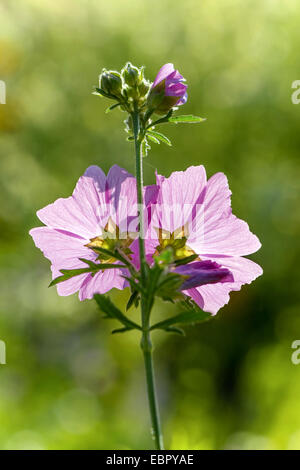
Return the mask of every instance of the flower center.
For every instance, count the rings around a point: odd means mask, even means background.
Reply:
[[[106,225],[102,231],[102,235],[92,238],[89,243],[85,245],[89,248],[102,248],[109,251],[113,252],[117,250],[130,258],[132,253],[129,247],[134,240],[125,232],[121,232],[118,226],[110,219],[109,219]],[[118,260],[112,256],[100,253],[96,250],[94,250],[98,255],[97,261],[108,263],[113,263]]]
[[[173,249],[173,255],[175,260],[181,259],[195,254],[194,250],[193,250],[186,244],[187,238],[188,233],[186,227],[181,227],[173,232],[168,231],[161,228],[158,229],[159,243],[156,248],[156,254],[159,254],[166,249]]]

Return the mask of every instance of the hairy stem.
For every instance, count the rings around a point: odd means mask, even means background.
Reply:
[[[139,114],[137,110],[132,114],[133,124],[134,138],[135,142],[136,164],[137,195],[137,200],[139,212],[139,244],[140,266],[143,283],[145,280],[145,256],[144,233],[144,226],[143,203],[143,168],[141,150],[140,127],[140,123]]]
[[[152,354],[152,347],[150,335],[150,331],[144,331],[141,343],[142,350],[143,350],[145,369],[146,374],[147,388],[149,407],[151,418],[152,423],[153,435],[155,441],[155,445],[157,450],[163,450],[164,448],[163,437],[161,429],[160,418],[159,414],[157,397],[154,376],[154,372]]]
[[[151,419],[156,449],[160,450],[164,449],[162,432],[161,431],[160,420],[155,385],[152,352],[152,347],[150,334],[149,317],[146,310],[146,304],[144,294],[141,295],[141,315],[143,335],[142,333],[141,347],[143,351],[146,376],[148,399]],[[142,285],[145,293],[146,289],[146,263],[144,237],[144,221],[143,198],[143,169],[141,149],[141,134],[139,113],[136,109],[132,114],[135,145],[136,161],[137,200],[139,209],[139,251]]]

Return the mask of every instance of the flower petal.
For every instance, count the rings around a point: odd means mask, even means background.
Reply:
[[[166,63],[168,64],[164,64],[159,71],[152,85],[152,89],[153,88],[167,77],[173,72],[174,72],[174,65],[171,63]]]
[[[181,287],[182,290],[190,289],[202,285],[210,284],[220,282],[222,283],[227,282],[233,282],[233,277],[231,273],[228,269],[222,267],[218,264],[209,260],[205,261],[201,261],[190,263],[186,265],[178,266],[175,270],[175,272],[184,276],[190,276],[183,283]]]
[[[91,260],[96,260],[96,254],[88,248],[84,246],[85,240],[70,233],[64,232],[47,227],[38,227],[33,229],[29,232],[33,239],[35,244],[43,253],[45,257],[49,259],[54,266],[59,269],[75,269],[88,266],[86,264],[79,260],[79,258],[83,258]]]
[[[49,227],[70,232],[88,240],[98,234],[97,232],[101,233],[101,227],[105,226],[106,222],[105,218],[100,214],[98,209],[101,205],[101,201],[95,183],[91,177],[82,176],[79,180],[71,197],[65,198],[61,198],[43,208],[37,212],[38,217],[43,223]]]
[[[89,275],[90,274],[82,274],[60,283],[55,286],[57,289],[57,293],[61,296],[66,296],[71,295],[78,291],[85,280]],[[61,272],[57,268],[52,265],[51,268],[52,274],[52,278],[54,279],[61,275]]]
[[[180,98],[186,94],[187,87],[188,86],[184,84],[179,82],[171,82],[173,81],[166,80],[165,85],[165,95],[168,96],[176,96],[180,97]]]
[[[62,275],[59,269],[76,269],[86,267],[88,266],[78,258],[83,258],[91,260],[95,260],[96,256],[94,252],[83,245],[83,241],[82,239],[71,234],[59,231],[46,227],[39,227],[33,229],[29,232],[33,239],[36,245],[51,262],[52,280]],[[57,291],[59,295],[64,296],[70,295],[79,290],[82,284],[88,275],[86,274],[81,274],[56,285]]]
[[[220,254],[236,256],[241,256],[250,254],[256,251],[260,248],[261,244],[257,237],[250,231],[247,223],[233,215],[230,207],[231,203],[230,198],[231,194],[226,176],[222,173],[218,173],[211,177],[208,182],[202,196],[202,201],[199,199],[197,207],[197,213],[195,218],[198,224],[194,223],[195,230],[188,240],[188,245],[196,252],[200,254]]]
[[[136,231],[138,226],[137,213],[137,204],[136,181],[132,175],[122,168],[115,164],[110,170],[107,176],[107,182],[106,199],[110,206],[110,216],[118,227],[119,227],[121,232]]]
[[[199,198],[199,194],[201,194],[206,184],[206,173],[204,167],[202,165],[189,167],[186,171],[177,172],[173,172],[169,179],[157,174],[157,184],[160,188],[155,209],[153,213],[153,221],[152,226],[157,228],[160,227],[167,231],[173,232],[184,225],[191,220],[192,213],[193,209]],[[151,237],[155,236],[154,230],[151,230]]]
[[[106,176],[102,169],[99,166],[95,165],[90,165],[86,170],[84,174],[84,176],[91,178],[94,180],[96,186],[99,193],[103,193],[105,191],[106,187]]]
[[[188,98],[188,94],[186,92],[183,97],[176,103],[176,106],[178,106],[182,105],[186,103]]]
[[[102,272],[97,272],[94,276],[88,275],[82,285],[79,292],[79,298],[81,301],[87,299],[92,299],[95,294],[103,294],[107,292],[113,288],[123,289],[125,285],[125,280],[120,275],[124,274],[124,270],[118,269],[109,269]]]
[[[184,77],[180,74],[178,70],[174,70],[169,76],[168,74],[167,80],[172,81],[174,83],[182,81],[186,81]]]
[[[237,257],[223,257],[218,257],[210,258],[211,260],[216,262],[223,267],[228,268],[232,274],[235,282],[218,283],[213,285],[205,285],[186,291],[187,295],[191,296],[198,305],[205,311],[212,313],[213,315],[217,313],[219,309],[229,302],[229,293],[232,291],[236,291],[240,290],[242,285],[251,283],[251,282],[262,274],[262,268],[257,264],[247,258]]]

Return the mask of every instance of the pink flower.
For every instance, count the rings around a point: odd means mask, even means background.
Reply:
[[[167,63],[160,69],[152,85],[149,95],[148,102],[149,106],[154,108],[156,113],[161,114],[165,114],[173,107],[185,104],[187,100],[187,85],[183,83],[185,80],[178,70],[175,70],[173,64]]]
[[[87,266],[80,258],[96,262],[119,263],[116,259],[99,259],[99,254],[93,250],[93,246],[101,246],[107,249],[114,249],[116,242],[130,258],[138,226],[136,195],[136,181],[134,177],[115,164],[109,171],[107,177],[99,167],[95,166],[89,167],[77,183],[72,196],[60,199],[42,209],[37,212],[38,217],[46,226],[32,229],[30,233],[36,245],[51,262],[51,267],[53,278],[60,276],[60,269],[71,269],[86,268]],[[64,296],[79,292],[79,300],[91,299],[95,293],[104,293],[113,288],[123,289],[126,285],[123,275],[128,273],[123,269],[109,269],[104,271],[100,271],[92,277],[90,273],[85,273],[74,277],[57,285],[58,294]],[[145,202],[149,201],[156,189],[150,186],[145,193]]]
[[[185,293],[193,299],[203,310],[214,314],[229,301],[229,293],[234,290],[239,290],[243,284],[248,284],[262,274],[262,270],[260,266],[243,256],[250,254],[258,250],[261,245],[257,237],[251,233],[247,223],[232,215],[230,193],[226,176],[222,173],[217,173],[207,181],[204,166],[189,167],[185,172],[173,172],[169,178],[157,175],[157,184],[160,188],[157,198],[157,204],[152,206],[152,218],[147,233],[146,247],[148,255],[161,252],[168,246],[173,248],[175,258],[179,259],[196,254],[201,262],[211,261],[218,264],[219,268],[229,269],[234,279],[228,283],[228,277],[217,283],[195,286],[187,285]],[[187,270],[192,267],[196,269],[202,266],[195,261],[183,269]],[[180,267],[181,274],[184,272]]]

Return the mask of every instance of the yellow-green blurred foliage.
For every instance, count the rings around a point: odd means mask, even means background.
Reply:
[[[35,247],[28,234],[30,228],[39,224],[35,211],[59,197],[67,197],[87,165],[98,164],[106,171],[114,162],[134,172],[133,148],[125,139],[123,120],[126,116],[118,111],[104,115],[107,102],[90,94],[102,67],[120,69],[127,60],[146,67],[146,75],[152,80],[162,63],[171,62],[187,77],[190,97],[183,111],[208,118],[202,125],[171,126],[163,128],[173,141],[173,147],[156,146],[145,161],[145,180],[153,184],[155,168],[167,175],[190,165],[205,164],[209,176],[223,170],[228,176],[233,194],[233,213],[247,220],[262,242],[262,250],[251,257],[264,267],[264,276],[231,296],[231,301],[213,321],[187,329],[187,338],[158,333],[154,335],[157,378],[167,446],[176,449],[260,448],[275,449],[300,449],[300,367],[291,363],[291,342],[300,338],[299,261],[299,193],[300,107],[291,103],[291,83],[300,78],[300,0],[187,0],[183,2],[168,0],[103,1],[99,0],[0,0],[0,77],[7,85],[7,105],[0,105],[0,210],[1,264],[0,337],[7,345],[7,365],[0,365],[0,447],[6,449],[150,448],[151,444],[142,360],[137,333],[110,336],[114,322],[103,321],[93,301],[79,302],[76,295],[69,298],[58,297],[54,288],[46,289],[50,279],[49,263]],[[154,314],[161,318],[176,310],[159,303]],[[125,303],[128,293],[114,292],[114,299],[121,307]]]

